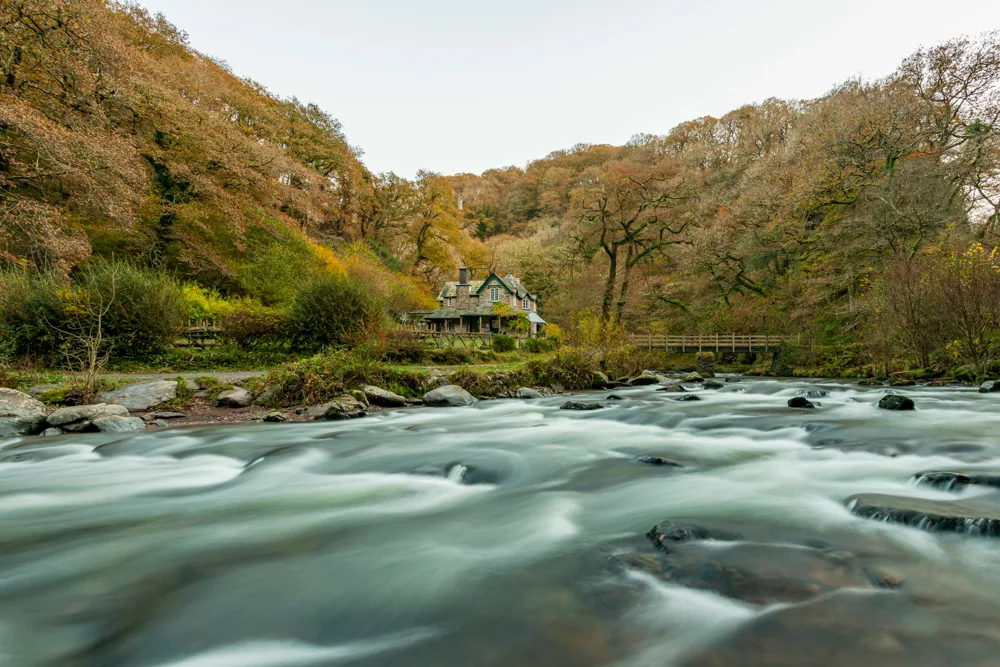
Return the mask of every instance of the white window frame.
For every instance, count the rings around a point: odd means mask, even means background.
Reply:
[[[528,297],[524,297],[522,300],[522,309],[525,310],[529,310],[530,308],[530,301]]]
[[[500,293],[500,287],[494,285],[489,287],[489,297],[491,302],[499,302],[501,298]]]

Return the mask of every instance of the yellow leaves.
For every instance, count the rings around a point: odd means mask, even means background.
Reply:
[[[311,249],[316,257],[322,270],[333,275],[344,277],[347,273],[341,261],[333,251],[312,241],[309,241]]]

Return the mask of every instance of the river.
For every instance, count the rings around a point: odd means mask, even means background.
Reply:
[[[1000,653],[1000,541],[981,534],[1000,505],[990,472],[1000,473],[1000,395],[959,388],[905,388],[917,411],[891,412],[874,407],[884,391],[847,382],[744,379],[717,390],[693,389],[702,400],[680,402],[651,386],[614,391],[623,398],[586,413],[558,409],[567,397],[481,402],[470,408],[390,410],[356,421],[163,429],[128,436],[69,435],[53,439],[0,439],[0,665],[19,667],[200,667],[602,665],[703,667],[997,665]],[[976,518],[960,530],[933,531],[933,520],[913,527],[851,512],[866,503]],[[914,480],[927,470],[981,474],[983,483],[926,485]],[[810,392],[822,405],[814,410],[790,410],[787,399]],[[602,402],[610,392],[588,392],[570,398]],[[640,456],[662,457],[664,466],[638,460]]]

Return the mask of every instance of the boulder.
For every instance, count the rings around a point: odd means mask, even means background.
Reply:
[[[221,392],[215,403],[216,407],[233,408],[245,408],[250,406],[253,401],[253,396],[249,391],[241,387],[234,387],[234,388]]]
[[[622,396],[615,394],[610,394],[606,399],[606,400],[611,401],[617,401],[624,400]]]
[[[356,401],[366,410],[370,408],[370,403],[368,398],[365,392],[359,389],[349,390],[349,394],[352,399]],[[405,398],[404,401],[405,404]]]
[[[916,409],[913,400],[905,396],[894,394],[890,394],[883,397],[878,403],[878,408],[887,410],[900,411],[908,411]]]
[[[711,352],[700,352],[696,354],[696,371],[703,377],[714,377],[715,363],[715,354]]]
[[[725,387],[724,383],[720,382],[716,380],[707,380],[702,384],[705,389],[717,390]]]
[[[593,388],[600,389],[607,388],[611,381],[609,377],[604,373],[600,371],[595,371],[593,375]]]
[[[369,403],[377,406],[389,408],[398,407],[405,407],[406,403],[405,397],[384,389],[370,385],[365,385],[362,389],[364,395]]]
[[[262,421],[274,423],[279,423],[287,421],[287,416],[283,413],[279,411],[272,411],[266,415]]]
[[[657,390],[658,391],[672,393],[682,393],[686,392],[682,385],[678,383],[673,383],[668,385]]]
[[[599,403],[586,402],[572,401],[568,401],[560,406],[560,409],[565,410],[587,411],[603,409],[605,407]]]
[[[177,381],[159,380],[132,384],[117,390],[98,393],[98,400],[104,403],[122,405],[130,411],[145,411],[158,406],[168,401],[175,399],[177,395]]]
[[[535,399],[542,398],[543,394],[537,390],[525,387],[521,387],[516,392],[516,398],[523,399]]]
[[[698,401],[702,400],[700,397],[694,394],[687,394],[673,398],[673,400],[678,401],[686,402],[687,401]]]
[[[700,374],[696,372],[692,372],[685,376],[681,380],[681,382],[688,383],[700,383],[704,382],[704,377]]]
[[[360,418],[367,416],[367,413],[362,409],[361,405],[352,399],[344,399],[339,401],[334,401],[318,405],[309,409],[306,414],[317,420],[337,421]]]
[[[953,532],[965,535],[996,538],[1000,536],[1000,505],[993,494],[952,500],[942,500],[870,493],[855,495],[846,501],[849,510],[857,516],[889,523],[897,523],[932,532]]]
[[[12,389],[0,388],[0,435],[28,435],[38,432],[44,423],[45,415],[45,408],[44,404],[28,395]]]
[[[797,396],[786,401],[789,408],[802,409],[812,409],[816,407],[814,403],[802,396]]]
[[[52,437],[61,435],[64,433],[60,429],[52,427],[46,429],[39,434],[42,437]]]
[[[437,407],[447,407],[452,406],[457,407],[468,406],[473,404],[477,401],[471,394],[464,389],[456,385],[444,385],[425,394],[423,398],[425,405]]]
[[[98,417],[91,422],[98,431],[105,433],[122,433],[143,430],[145,427],[145,423],[141,418],[113,415]]]
[[[99,404],[58,408],[45,419],[50,426],[63,427],[77,423],[88,421],[107,416],[127,416],[129,412],[127,408],[121,405],[100,403]]]
[[[987,380],[980,385],[979,389],[979,393],[989,393],[1000,392],[1000,381],[992,380]]]
[[[644,370],[641,374],[630,379],[626,382],[630,386],[641,386],[657,384],[661,383],[666,378],[662,374],[648,370]]]

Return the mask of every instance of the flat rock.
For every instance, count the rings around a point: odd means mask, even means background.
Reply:
[[[880,494],[859,494],[847,499],[847,506],[856,515],[864,518],[906,525],[934,532],[955,532],[973,536],[1000,537],[1000,493],[966,499],[939,500]]]
[[[802,396],[797,396],[787,400],[787,407],[795,409],[812,409],[816,407],[814,403]]]
[[[878,403],[878,408],[886,410],[897,411],[908,411],[916,409],[913,400],[905,396],[894,394],[889,394],[880,399]]]
[[[590,411],[603,409],[605,407],[599,403],[574,401],[568,401],[560,406],[560,410]]]
[[[103,403],[122,405],[132,412],[149,410],[177,397],[177,382],[169,380],[159,380],[132,384],[117,390],[98,393],[98,399]]]
[[[658,456],[644,455],[636,458],[636,461],[643,464],[655,466],[682,467],[679,463]]]
[[[395,393],[372,385],[365,385],[362,389],[364,395],[368,402],[376,406],[390,408],[406,406],[406,398]]]
[[[468,391],[456,385],[445,385],[426,393],[423,397],[424,404],[429,406],[438,407],[459,407],[468,406],[473,404],[477,401]]]
[[[968,486],[982,486],[1000,488],[1000,473],[966,472],[931,471],[919,473],[913,477],[916,484],[929,486],[950,491],[959,491]]]
[[[666,376],[649,370],[645,370],[639,375],[628,380],[626,384],[630,386],[641,386],[658,384],[665,380]]]
[[[683,386],[679,383],[672,383],[658,389],[657,391],[671,393],[682,393],[686,392]]]
[[[543,394],[539,391],[535,389],[524,387],[517,389],[515,396],[520,399],[535,399],[542,398]]]
[[[150,418],[156,420],[164,420],[185,418],[187,414],[177,411],[158,411],[151,413]]]
[[[91,422],[98,431],[106,433],[123,433],[143,430],[145,427],[145,422],[141,419],[137,417],[128,417],[124,416],[110,415],[111,416],[98,417]]]
[[[100,403],[98,404],[59,408],[46,417],[47,423],[51,426],[65,427],[66,425],[107,416],[127,416],[129,412],[124,405]]]
[[[45,405],[27,394],[9,388],[0,388],[0,435],[28,435],[39,432],[44,422],[45,416]]]
[[[234,387],[234,388],[221,392],[215,403],[216,407],[235,408],[245,408],[250,406],[253,401],[253,396],[249,391],[241,387]]]
[[[317,420],[336,421],[361,418],[368,415],[357,402],[352,400],[342,400],[325,403],[309,408],[306,414]]]

